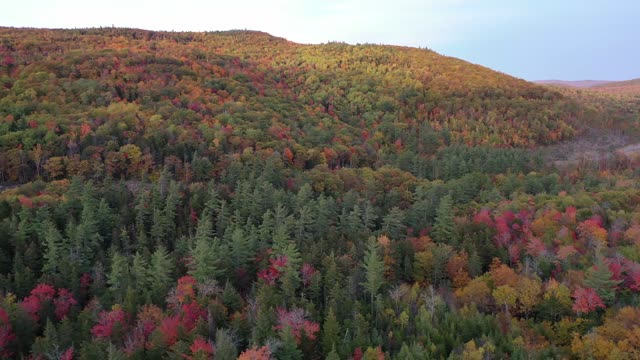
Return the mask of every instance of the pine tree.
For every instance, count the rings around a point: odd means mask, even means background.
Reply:
[[[335,343],[332,347],[331,351],[329,352],[325,358],[325,360],[340,360],[339,354],[336,352]]]
[[[300,188],[295,198],[295,210],[299,211],[304,207],[308,205],[313,199],[313,191],[310,184],[304,183]]]
[[[148,274],[149,274],[150,289],[154,302],[159,303],[163,299],[172,282],[172,274],[174,266],[173,262],[164,248],[160,246],[156,250],[151,257]]]
[[[296,245],[292,240],[282,248],[280,245],[277,250],[274,246],[274,254],[285,257],[287,261],[283,274],[280,279],[286,302],[294,300],[297,289],[301,286],[300,269],[302,261],[299,251]]]
[[[216,354],[215,352],[216,359],[225,360],[235,360],[238,355],[238,351],[235,343],[228,330],[224,329],[220,329],[216,331],[215,340],[216,338],[215,344]]]
[[[106,199],[102,198],[99,203],[96,210],[96,218],[100,220],[97,223],[97,229],[99,234],[102,239],[108,239],[112,235],[111,233],[114,223],[114,215],[112,210],[107,203]]]
[[[130,283],[129,280],[130,275],[128,262],[126,257],[114,251],[111,260],[111,270],[107,277],[107,282],[116,302],[121,302]]]
[[[271,337],[275,334],[273,329],[275,321],[274,315],[274,311],[270,309],[265,308],[265,305],[260,305],[257,311],[255,323],[252,328],[251,341],[254,346],[258,346],[263,345],[266,340]]]
[[[374,237],[371,237],[368,243],[366,252],[362,266],[365,271],[366,280],[362,284],[370,295],[371,311],[372,315],[374,312],[374,299],[383,283],[384,267],[383,259],[380,254],[380,246]]]
[[[347,215],[346,217],[341,217],[341,228],[345,230],[345,235],[350,239],[356,240],[363,237],[365,231],[365,227],[363,223],[362,216],[362,210],[358,204],[355,204],[352,209]]]
[[[441,199],[436,212],[436,220],[432,232],[434,240],[445,243],[450,244],[453,242],[455,226],[454,221],[453,202],[450,194]]]
[[[216,224],[215,225],[217,234],[224,234],[227,228],[232,224],[231,220],[232,216],[231,217],[230,207],[226,200],[223,199],[219,201],[217,206],[214,212],[216,220]]]
[[[208,190],[207,192],[207,196],[205,204],[205,209],[211,213],[216,215],[216,210],[219,205],[219,196],[214,180],[211,180],[207,185]]]
[[[298,347],[295,338],[290,328],[284,328],[281,332],[280,336],[282,341],[282,346],[278,349],[276,358],[280,360],[303,360],[303,355],[302,351]]]
[[[152,218],[152,224],[151,228],[150,233],[151,238],[159,245],[165,245],[165,241],[166,233],[167,226],[166,219],[163,215],[161,210],[157,208],[154,208]]]
[[[383,233],[387,234],[393,239],[399,239],[403,232],[405,227],[403,223],[404,215],[403,211],[397,207],[393,207],[387,214],[383,219],[383,225],[382,229]]]
[[[176,219],[177,209],[179,202],[180,198],[179,193],[179,185],[175,181],[171,181],[169,186],[169,190],[165,201],[165,205],[162,215],[164,219],[165,233],[165,240],[176,239]]]
[[[103,239],[99,232],[97,213],[97,205],[93,195],[93,188],[89,182],[85,187],[82,199],[82,210],[80,222],[73,230],[72,245],[72,256],[71,261],[77,268],[79,272],[86,272],[90,270],[91,264],[99,254],[103,254]]]
[[[315,220],[314,233],[319,234],[324,234],[330,226],[334,225],[334,222],[337,216],[335,208],[335,200],[331,197],[326,197],[323,193],[318,199],[318,203],[317,216]]]
[[[45,251],[43,255],[44,259],[43,270],[42,268],[43,275],[56,275],[62,262],[63,250],[63,240],[61,235],[54,224],[50,221],[45,222]]]
[[[595,265],[586,272],[584,284],[588,287],[596,290],[597,293],[600,297],[607,305],[611,305],[615,300],[616,290],[621,281],[613,279],[613,275],[609,268],[601,256],[599,255]]]
[[[378,216],[376,213],[375,209],[371,203],[372,202],[366,201],[364,209],[362,215],[362,220],[363,224],[369,233],[371,233],[375,228],[376,222],[378,218]]]
[[[149,191],[142,191],[138,196],[135,208],[136,214],[136,219],[135,223],[138,230],[146,232],[148,229],[149,223],[151,219],[152,214],[152,210],[150,202],[150,195]]]
[[[194,241],[195,245],[191,250],[191,261],[189,265],[189,274],[195,277],[198,283],[205,283],[210,280],[215,278],[221,274],[221,270],[218,266],[220,262],[221,257],[219,240],[213,236],[213,232],[211,220],[207,211],[204,211],[199,221]]]
[[[12,271],[16,295],[20,297],[26,296],[36,283],[36,279],[35,275],[33,271],[30,267],[26,266],[24,260],[24,254],[20,252],[16,252],[14,256],[13,263],[13,267]]]
[[[147,261],[144,256],[139,253],[136,253],[133,258],[131,269],[132,284],[134,288],[142,292],[146,291],[148,288],[150,278],[149,275],[149,265]]]
[[[325,354],[329,354],[332,350],[335,351],[335,346],[340,343],[339,335],[340,333],[340,325],[338,322],[334,313],[333,307],[330,307],[329,309],[323,325],[322,340],[322,348]]]
[[[245,267],[248,261],[251,256],[251,244],[249,244],[248,238],[242,229],[238,227],[233,230],[231,237],[230,246],[231,263],[232,263],[234,269],[239,269]]]
[[[37,355],[41,355],[47,358],[57,359],[65,349],[61,349],[59,340],[58,333],[55,326],[50,319],[47,319],[45,327],[44,332],[41,337],[38,337],[33,344],[32,348],[32,352]]]
[[[295,222],[295,232],[296,240],[298,244],[306,244],[312,237],[311,229],[314,223],[314,219],[315,217],[311,205],[307,204],[301,208],[298,212],[297,218]]]

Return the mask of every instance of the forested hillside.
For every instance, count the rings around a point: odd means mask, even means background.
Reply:
[[[617,128],[632,132],[638,128],[640,103],[636,98],[597,96],[536,85],[424,49],[348,44],[300,45],[259,32],[174,33],[125,29],[48,30],[0,28],[0,331],[0,357],[52,359],[458,359],[640,358],[640,185],[640,158],[622,152],[556,169],[539,151],[540,147],[579,137],[586,129]]]

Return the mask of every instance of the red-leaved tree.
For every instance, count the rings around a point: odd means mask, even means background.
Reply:
[[[90,330],[94,337],[99,338],[111,338],[117,327],[123,330],[126,326],[126,315],[124,311],[120,309],[115,309],[110,311],[103,311],[99,314],[99,318],[98,323]]]
[[[12,330],[12,329],[7,312],[4,309],[0,308],[0,357],[5,358],[11,358],[13,353],[10,351],[9,346],[10,344],[16,337]]]
[[[271,360],[271,352],[270,347],[264,346],[259,348],[254,347],[250,349],[245,350],[244,352],[240,354],[238,360]]]
[[[194,341],[190,347],[190,351],[191,351],[193,355],[204,355],[208,359],[212,359],[215,349],[212,343],[206,340],[202,336],[197,336]]]
[[[68,289],[61,288],[57,290],[58,296],[54,301],[55,309],[55,313],[58,320],[63,319],[68,313],[71,307],[78,304],[73,295]]]
[[[283,308],[278,308],[278,324],[274,328],[278,330],[289,328],[298,344],[299,344],[302,338],[302,334],[304,333],[308,339],[313,340],[316,338],[316,334],[320,328],[319,324],[306,319],[307,313],[303,308],[296,308],[289,310],[289,311]]]
[[[572,295],[575,301],[573,307],[574,311],[579,314],[587,314],[598,309],[603,309],[606,307],[602,300],[595,290],[591,288],[577,288]]]

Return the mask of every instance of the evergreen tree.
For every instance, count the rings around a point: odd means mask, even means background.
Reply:
[[[307,243],[312,237],[311,231],[313,226],[315,217],[311,205],[307,204],[298,210],[297,218],[295,222],[295,230],[296,242],[301,245]]]
[[[607,305],[611,305],[615,300],[616,290],[621,281],[613,279],[613,275],[609,268],[601,256],[598,256],[595,266],[586,271],[584,283],[587,287],[594,289],[600,297]]]
[[[453,206],[451,195],[447,195],[441,199],[436,212],[436,220],[432,232],[434,240],[452,245],[454,238],[454,232],[455,228]]]
[[[340,343],[340,326],[334,313],[333,307],[330,307],[324,321],[322,335],[322,348],[325,354],[329,354],[332,350],[335,351],[335,346]]]
[[[72,250],[73,256],[71,260],[78,268],[80,272],[85,272],[90,269],[92,261],[96,258],[98,254],[104,254],[103,239],[99,232],[97,213],[96,211],[97,205],[93,195],[93,186],[89,184],[85,187],[82,202],[82,212],[80,222],[74,229]]]
[[[114,217],[112,209],[109,206],[106,199],[102,198],[99,203],[96,212],[96,216],[99,221],[97,221],[97,230],[99,234],[101,239],[109,239],[112,235],[112,230],[114,226]]]
[[[281,331],[280,336],[282,341],[282,345],[278,350],[276,354],[276,358],[280,360],[303,360],[303,355],[302,351],[298,347],[295,338],[290,328],[285,328]]]
[[[62,236],[55,226],[51,221],[47,221],[44,225],[46,229],[45,232],[45,242],[44,262],[42,271],[44,275],[56,275],[58,272],[62,263],[62,258],[64,253]]]
[[[41,337],[36,338],[32,348],[32,353],[38,355],[51,359],[58,359],[62,353],[66,350],[61,348],[57,329],[51,320],[48,318],[45,327],[44,332]]]
[[[265,308],[265,305],[260,305],[257,311],[255,324],[252,328],[251,341],[253,345],[258,346],[263,345],[265,341],[275,335],[273,328],[275,323],[274,312],[273,310]]]
[[[162,215],[164,219],[165,232],[165,240],[170,240],[176,238],[177,220],[176,218],[178,206],[180,198],[179,191],[179,185],[175,181],[171,181],[169,186],[169,190],[165,201],[165,205]]]
[[[366,201],[364,209],[362,215],[362,221],[364,226],[368,231],[370,233],[375,229],[376,223],[378,216],[373,205],[372,205],[370,201]]]
[[[383,233],[387,234],[393,239],[399,239],[403,233],[404,229],[403,218],[404,220],[404,212],[397,207],[393,207],[387,214],[383,219],[383,225],[382,229]]]
[[[317,216],[315,220],[314,233],[319,234],[325,234],[327,230],[331,225],[335,225],[334,222],[337,216],[335,206],[336,208],[335,201],[332,197],[326,197],[323,193],[318,199],[318,203]]]
[[[338,354],[336,350],[335,345],[333,345],[331,350],[327,355],[325,358],[325,360],[340,360],[339,354]]]
[[[206,211],[201,215],[194,240],[195,245],[191,250],[191,261],[189,265],[189,274],[193,276],[199,283],[205,283],[210,280],[218,277],[222,272],[219,266],[222,255],[220,252],[220,244],[218,239],[213,236],[213,232],[211,220],[208,212]]]
[[[26,296],[36,283],[36,277],[32,269],[25,265],[23,252],[16,252],[14,256],[13,263],[13,269],[12,269],[15,292],[20,297]]]
[[[380,254],[380,246],[374,237],[371,237],[367,245],[367,249],[365,255],[362,266],[365,271],[365,280],[362,284],[370,295],[371,311],[372,315],[374,312],[374,299],[383,283],[384,279],[384,265],[383,260]]]
[[[174,264],[164,248],[160,246],[152,254],[148,272],[149,278],[150,288],[153,300],[158,304],[163,299],[168,289],[172,283],[172,275]]]
[[[252,244],[249,243],[249,239],[241,228],[238,227],[233,230],[231,237],[230,246],[230,252],[231,262],[234,269],[244,268],[252,255]]]
[[[148,229],[152,214],[152,207],[149,191],[141,191],[137,198],[135,209],[136,213],[136,218],[135,223],[138,230],[146,232]]]
[[[109,288],[116,302],[122,302],[127,289],[130,284],[129,279],[130,274],[129,269],[129,264],[127,258],[119,253],[114,251],[111,258],[111,270],[107,277],[107,284],[111,287]]]
[[[237,359],[238,353],[237,347],[234,340],[229,333],[228,330],[222,329],[217,329],[215,339],[216,359],[225,360],[233,360]]]
[[[149,273],[149,265],[147,261],[144,256],[139,253],[136,253],[133,258],[131,269],[130,271],[132,280],[132,286],[142,292],[146,291],[148,288],[150,278]]]
[[[159,245],[166,246],[165,241],[167,235],[167,231],[168,227],[167,220],[163,215],[161,210],[157,208],[153,208],[152,223],[150,234],[151,238]]]

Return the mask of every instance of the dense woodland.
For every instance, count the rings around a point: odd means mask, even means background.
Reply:
[[[539,86],[424,49],[336,43],[303,46],[259,32],[172,33],[122,29],[48,30],[0,28],[0,357],[23,359],[569,359],[638,359],[640,351],[640,158],[621,153],[556,169],[540,148],[580,136],[587,129],[613,129],[633,135],[640,127],[640,97]]]

